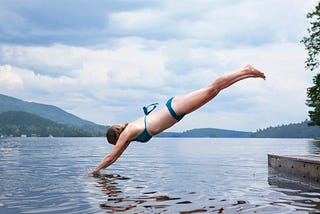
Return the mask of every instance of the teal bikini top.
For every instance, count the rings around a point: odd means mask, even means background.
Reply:
[[[138,137],[133,140],[135,141],[141,142],[145,143],[143,142],[147,142],[153,137],[148,133],[146,123],[146,116],[150,113],[157,107],[158,103],[154,103],[147,106],[148,107],[143,107],[144,115],[145,113],[144,122],[144,127],[145,127],[143,131],[143,132],[140,133]],[[150,108],[151,106],[151,110]]]

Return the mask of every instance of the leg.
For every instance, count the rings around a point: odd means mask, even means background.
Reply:
[[[250,65],[247,66],[240,70],[235,72],[223,75],[218,78],[209,86],[185,95],[175,97],[172,102],[172,106],[175,112],[179,115],[184,113],[187,114],[192,112],[199,108],[211,100],[222,90],[241,80],[248,78],[261,78],[265,79],[265,75],[261,72]]]

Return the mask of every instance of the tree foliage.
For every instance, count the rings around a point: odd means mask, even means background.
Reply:
[[[303,42],[308,53],[308,56],[305,62],[306,69],[313,71],[318,68],[320,64],[319,60],[320,48],[320,1],[316,6],[314,11],[307,14],[307,18],[311,20],[310,23],[312,27],[308,28],[309,37],[304,37],[302,41]],[[311,120],[310,125],[320,125],[320,74],[318,73],[313,79],[314,86],[307,89],[307,94],[308,98],[306,104],[313,109],[309,111],[309,116]]]
[[[307,91],[307,95],[308,97],[307,102],[306,104],[313,109],[308,112],[311,120],[312,121],[308,124],[311,125],[320,125],[320,74],[318,74],[313,78],[313,82],[314,86],[308,88]]]
[[[301,123],[296,123],[285,125],[281,125],[274,127],[269,127],[264,129],[260,129],[256,131],[256,132],[252,134],[252,137],[261,138],[314,138],[320,136],[320,128],[317,126],[308,126],[309,121],[305,121]]]
[[[309,34],[309,37],[304,37],[302,41],[303,42],[308,53],[308,56],[305,62],[306,69],[308,69],[312,71],[319,67],[320,63],[318,57],[320,53],[320,1],[316,6],[314,11],[311,12],[307,14],[307,18],[311,20],[310,22],[311,26],[311,27],[307,29]]]
[[[63,124],[59,124],[47,119],[26,112],[16,111],[9,111],[0,114],[0,135],[7,136],[13,136],[18,137],[22,135],[31,136],[47,137],[51,135],[55,137],[99,137],[104,136],[104,131],[98,126],[92,126],[88,125],[84,126],[79,126]]]

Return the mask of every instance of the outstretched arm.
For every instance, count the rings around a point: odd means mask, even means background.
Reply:
[[[128,137],[128,133],[124,131],[120,136],[116,144],[111,152],[105,156],[102,160],[96,167],[93,171],[92,173],[95,174],[99,172],[100,170],[105,168],[109,166],[115,162],[121,155],[123,153],[130,143],[131,142]]]

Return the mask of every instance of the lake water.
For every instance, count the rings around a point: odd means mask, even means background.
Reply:
[[[199,212],[218,213],[297,213],[320,212],[320,192],[314,189],[308,190],[297,187],[290,188],[269,184],[268,177],[267,154],[320,154],[320,143],[307,139],[233,139],[213,138],[209,139],[153,138],[148,144],[132,143],[120,159],[113,165],[103,171],[99,177],[88,176],[87,171],[93,168],[112,147],[102,138],[9,138],[0,140],[0,213],[112,213],[116,212],[139,213],[195,213]]]

